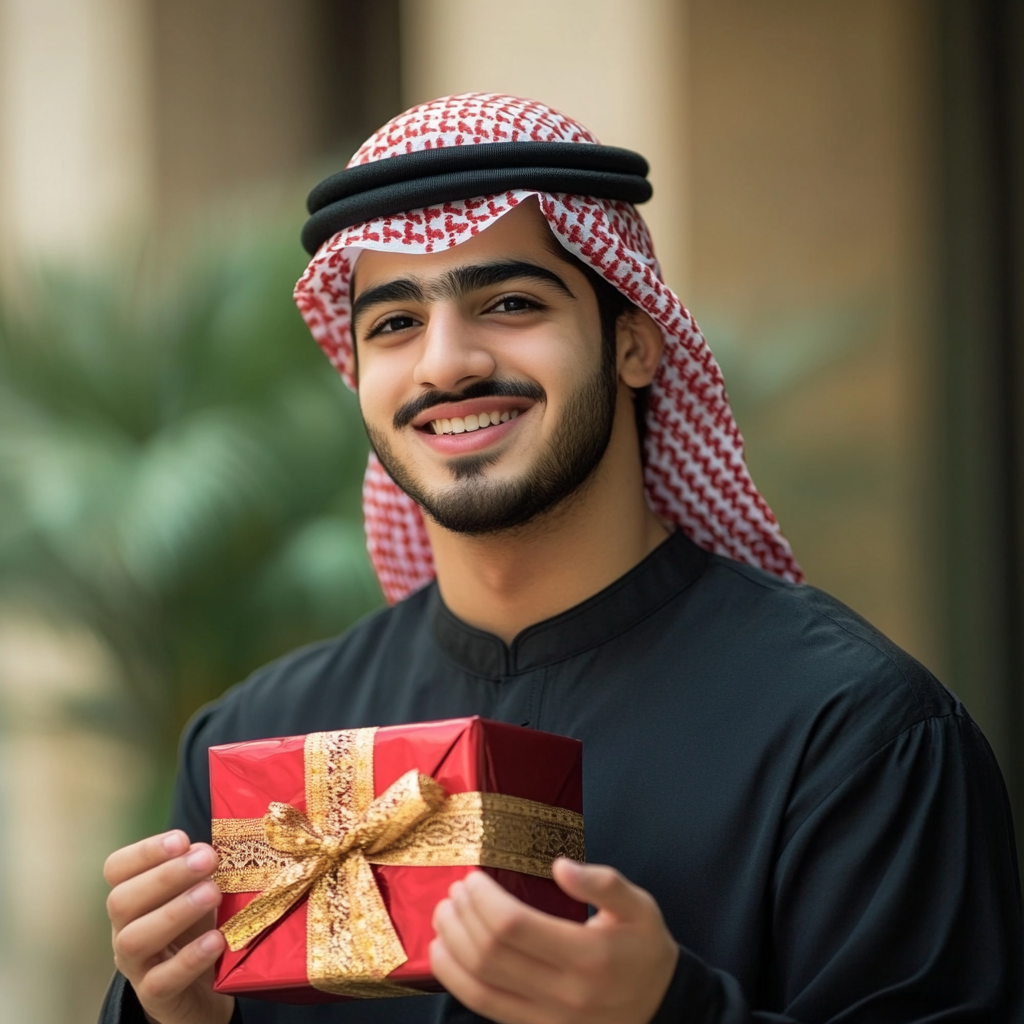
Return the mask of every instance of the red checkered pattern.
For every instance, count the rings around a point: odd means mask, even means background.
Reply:
[[[695,321],[662,279],[648,229],[631,204],[571,195],[518,190],[377,219],[339,232],[320,248],[295,288],[295,300],[311,332],[350,387],[355,387],[349,317],[349,281],[360,248],[426,253],[448,249],[472,237],[532,194],[538,196],[541,209],[561,243],[601,274],[658,323],[667,342],[664,356],[653,383],[647,416],[645,485],[650,506],[663,519],[674,523],[702,547],[799,583],[803,575],[770,509],[753,484],[744,461],[743,442],[729,406],[722,375]],[[466,94],[438,99],[408,110],[381,128],[353,155],[350,166],[435,147],[514,141],[598,142],[584,126],[537,102],[495,94]],[[419,507],[398,488],[371,454],[364,484],[364,511],[369,552],[388,601],[397,602],[435,577],[432,553]]]

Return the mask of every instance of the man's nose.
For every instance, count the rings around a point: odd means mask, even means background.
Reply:
[[[474,330],[473,326],[457,308],[441,306],[433,310],[421,338],[421,349],[414,373],[415,382],[422,386],[445,390],[454,390],[475,380],[492,376],[496,368],[495,360],[484,344],[483,332]]]

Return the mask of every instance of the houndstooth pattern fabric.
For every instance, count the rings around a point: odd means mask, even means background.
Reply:
[[[295,287],[295,300],[314,337],[350,387],[355,388],[350,325],[349,285],[357,253],[363,248],[425,253],[446,250],[475,235],[530,196],[536,195],[543,213],[560,242],[606,278],[659,324],[667,345],[650,392],[645,445],[645,483],[648,501],[655,513],[684,530],[699,546],[799,583],[803,575],[770,509],[755,487],[744,462],[742,439],[727,400],[722,374],[695,321],[662,278],[648,229],[632,204],[579,196],[517,190],[498,195],[453,202],[367,222],[339,232],[322,245]],[[353,155],[350,166],[435,147],[493,142],[542,141],[594,144],[598,141],[584,126],[538,102],[494,94],[466,94],[441,98],[410,109],[383,126]],[[386,598],[394,604],[435,577],[432,553],[419,506],[401,492],[372,454],[365,475],[363,501],[368,549]]]

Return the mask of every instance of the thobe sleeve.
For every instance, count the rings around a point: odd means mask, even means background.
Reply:
[[[141,1006],[130,984],[120,972],[116,972],[108,989],[100,1012],[98,1024],[148,1024]],[[244,1024],[240,1006],[236,1000],[235,1009],[229,1024]]]
[[[778,855],[768,900],[773,910],[769,934],[764,935],[768,972],[763,993],[745,993],[735,979],[682,948],[676,973],[654,1024],[737,1024],[763,1022],[782,1024],[910,1024],[927,1021],[1024,1022],[1022,979],[1024,960],[1019,879],[1010,812],[1002,779],[986,741],[969,718],[951,715],[921,721],[883,746],[843,777],[794,829]]]

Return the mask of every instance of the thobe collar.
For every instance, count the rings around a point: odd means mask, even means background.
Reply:
[[[508,645],[499,637],[465,623],[444,604],[435,582],[430,585],[428,608],[435,638],[444,652],[466,670],[489,679],[498,679],[526,672],[573,657],[613,639],[632,628],[687,587],[700,576],[712,556],[689,540],[682,530],[677,530],[631,570],[594,596],[558,615],[526,628]]]

